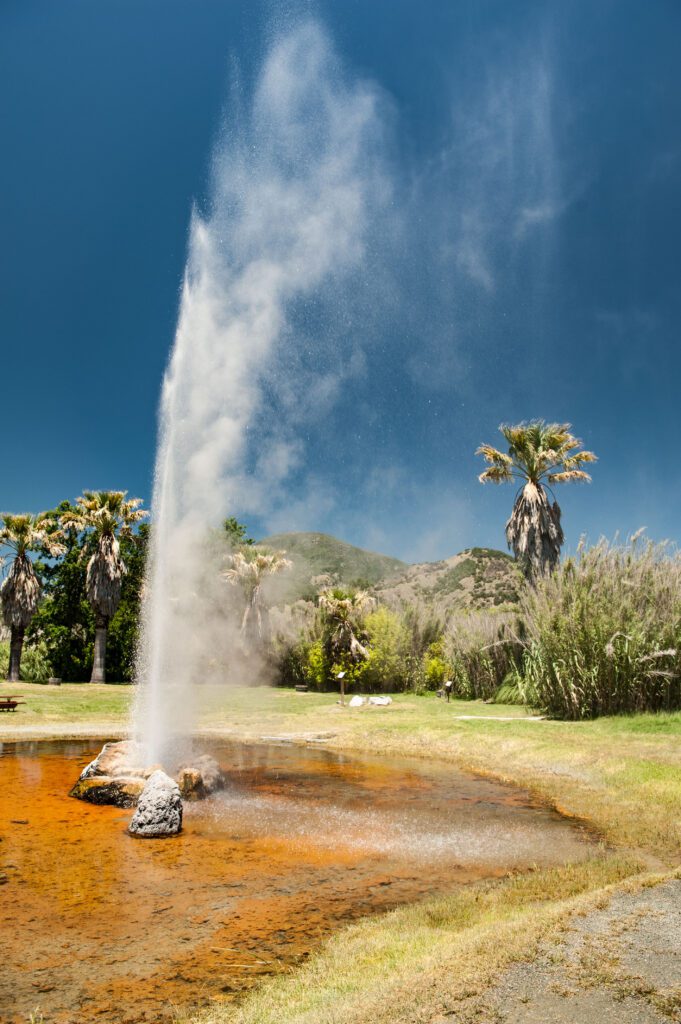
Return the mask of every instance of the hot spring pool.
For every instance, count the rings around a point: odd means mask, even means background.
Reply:
[[[318,748],[283,745],[206,744],[204,748],[219,760],[228,775],[228,788],[204,803],[185,805],[184,833],[172,840],[133,840],[125,831],[133,811],[90,805],[67,797],[81,769],[101,749],[102,741],[0,743],[0,907],[4,952],[0,978],[0,1020],[24,1024],[38,1007],[50,1023],[170,1021],[175,1008],[233,999],[264,976],[300,963],[330,932],[345,923],[483,877],[582,859],[590,854],[593,840],[585,831],[536,803],[528,793],[442,765],[386,758],[352,757]]]

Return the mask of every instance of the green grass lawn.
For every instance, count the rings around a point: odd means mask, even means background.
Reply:
[[[221,1006],[199,1019],[219,1024],[427,1024],[472,992],[482,990],[503,966],[515,959],[530,956],[537,943],[565,920],[566,915],[601,900],[607,887],[629,878],[637,885],[651,872],[675,872],[681,863],[681,714],[642,715],[583,722],[531,721],[524,708],[457,701],[447,704],[430,696],[399,695],[388,708],[340,708],[333,694],[302,693],[266,688],[201,688],[199,726],[203,732],[254,741],[270,735],[302,743],[318,737],[329,746],[351,752],[434,758],[526,787],[551,806],[592,823],[605,843],[583,864],[454,889],[451,895],[358,923],[336,935],[298,972],[271,980],[248,996],[241,1007]],[[24,693],[27,704],[15,713],[0,714],[0,739],[28,735],[114,735],[125,731],[134,688],[128,686],[66,685],[56,688],[25,684],[0,686],[0,693]]]
[[[9,684],[3,681],[0,685],[0,698],[12,694],[22,695],[25,703],[12,712],[0,712],[0,740],[4,737],[27,735],[36,732],[58,735],[67,735],[70,726],[80,735],[91,723],[96,736],[102,723],[109,724],[119,730],[125,729],[134,689],[128,685],[80,684],[65,684],[54,686],[22,682]]]

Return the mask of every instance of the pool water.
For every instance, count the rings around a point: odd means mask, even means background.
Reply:
[[[593,841],[582,829],[534,801],[528,793],[442,765],[386,758],[352,757],[315,747],[226,743],[206,747],[228,774],[227,790],[202,803],[186,805],[183,834],[171,840],[134,840],[125,832],[133,811],[94,806],[69,798],[68,792],[83,767],[101,749],[101,741],[0,743],[0,922],[4,946],[0,975],[0,1021],[24,1024],[37,1009],[49,1024],[83,1024],[98,1020],[123,1024],[172,1021],[177,1010],[237,998],[262,978],[300,963],[325,937],[345,923],[485,877],[588,857]]]

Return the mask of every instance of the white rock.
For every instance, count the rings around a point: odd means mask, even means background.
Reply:
[[[133,835],[145,838],[152,838],[172,836],[180,833],[182,825],[182,801],[178,784],[162,770],[156,770],[148,779],[140,796],[136,810],[130,823],[128,831]]]
[[[369,704],[374,705],[380,706],[384,706],[388,705],[392,703],[392,697],[385,695],[378,695],[369,697]]]
[[[349,702],[349,707],[358,707],[363,706],[366,702],[366,698],[358,695],[354,695]]]

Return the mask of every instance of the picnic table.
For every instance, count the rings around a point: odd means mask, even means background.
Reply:
[[[8,695],[0,697],[0,711],[15,711],[18,705],[27,703],[22,699],[24,695]]]

